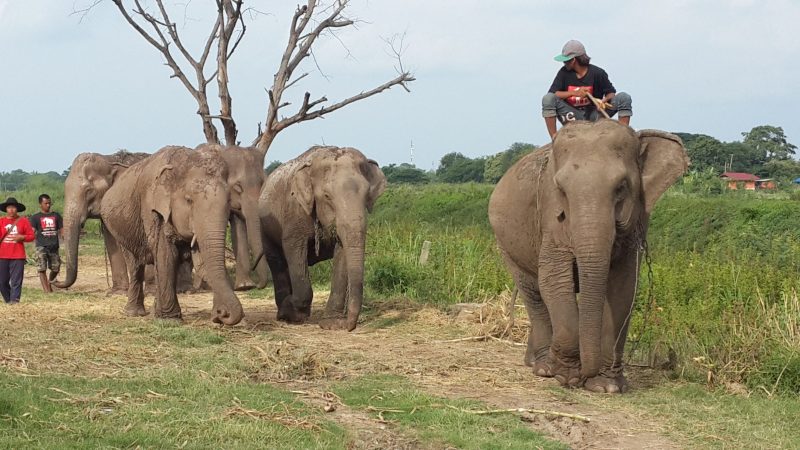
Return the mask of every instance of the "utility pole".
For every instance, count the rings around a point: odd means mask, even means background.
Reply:
[[[410,143],[410,162],[413,167],[414,165],[414,149],[413,138]]]

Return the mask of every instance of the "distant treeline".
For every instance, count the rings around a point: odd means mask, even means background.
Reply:
[[[742,141],[724,142],[704,134],[675,132],[683,141],[691,160],[690,172],[712,180],[725,171],[750,173],[763,178],[774,178],[787,187],[796,178],[800,177],[800,163],[795,159],[797,147],[788,142],[782,128],[769,125],[762,125],[742,133]],[[483,183],[496,183],[510,167],[523,156],[539,147],[533,144],[518,142],[499,152],[488,156],[470,158],[459,152],[449,152],[440,159],[438,169],[426,171],[408,163],[391,164],[381,167],[389,183],[395,184],[460,183],[470,182]],[[47,180],[62,181],[70,173],[68,169],[59,174],[55,172],[39,173],[28,173],[24,171],[0,172],[0,191],[11,191],[22,190],[29,182],[29,178],[42,177]],[[268,174],[280,165],[281,161],[271,161],[264,170]]]
[[[800,175],[800,163],[795,159],[797,147],[787,141],[782,128],[768,125],[754,127],[751,131],[742,133],[742,141],[723,142],[708,135],[676,132],[682,139],[692,162],[691,171],[708,175],[713,178],[726,171],[751,173],[762,178],[773,178],[783,182],[785,186]],[[475,182],[496,183],[511,166],[524,155],[534,150],[538,146],[527,143],[514,143],[507,149],[493,155],[470,158],[458,152],[451,152],[442,157],[436,170],[426,171],[409,164],[391,164],[382,168],[390,183],[407,183],[412,184],[435,183],[452,183]]]

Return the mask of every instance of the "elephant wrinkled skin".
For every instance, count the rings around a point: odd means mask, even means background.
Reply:
[[[621,363],[636,287],[642,242],[645,238],[650,214],[656,201],[688,168],[688,158],[679,137],[660,131],[644,130],[637,133],[630,128],[610,119],[596,122],[576,122],[564,127],[556,136],[554,142],[522,158],[500,180],[490,199],[489,216],[502,256],[524,300],[531,324],[525,362],[540,376],[555,376],[563,385],[580,386],[598,392],[622,392],[626,387]]]
[[[304,322],[311,314],[312,290],[308,267],[318,262],[333,258],[333,276],[331,292],[327,303],[325,316],[320,323],[323,328],[352,330],[356,327],[363,300],[364,260],[367,225],[367,214],[386,187],[386,179],[376,162],[368,159],[356,149],[332,147],[313,147],[297,158],[282,165],[268,176],[261,193],[260,206],[266,263],[259,263],[260,287],[266,285],[268,265],[272,274],[279,320],[297,323]]]
[[[120,151],[111,155],[103,155],[95,153],[81,153],[73,161],[65,183],[64,218],[64,238],[66,277],[64,281],[53,283],[57,288],[69,288],[76,282],[78,267],[78,249],[81,229],[87,219],[100,219],[100,207],[102,199],[108,190],[129,166],[151,155],[144,153],[132,153],[125,151]],[[104,227],[101,228],[110,264],[112,280],[111,293],[126,293],[129,285],[126,263],[122,252],[111,234]]]
[[[145,315],[142,286],[144,265],[151,262],[155,265],[157,288],[154,315],[160,318],[181,318],[181,312],[176,293],[176,277],[180,256],[192,249],[199,258],[206,278],[213,292],[213,321],[230,325],[238,323],[244,316],[241,304],[235,294],[227,275],[224,262],[226,227],[230,212],[230,188],[227,182],[228,173],[226,164],[218,152],[171,146],[162,149],[150,157],[130,167],[107,192],[101,206],[101,217],[110,232],[124,249],[130,277],[130,284],[125,312],[131,315]]]

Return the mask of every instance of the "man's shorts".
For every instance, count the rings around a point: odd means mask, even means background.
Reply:
[[[36,247],[36,256],[39,272],[45,272],[48,268],[53,272],[59,272],[61,263],[61,260],[58,253],[58,250],[52,251],[44,247]]]

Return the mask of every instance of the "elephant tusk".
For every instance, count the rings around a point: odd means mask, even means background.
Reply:
[[[190,249],[193,249],[196,243],[196,236],[197,235],[193,234],[190,245]]]

